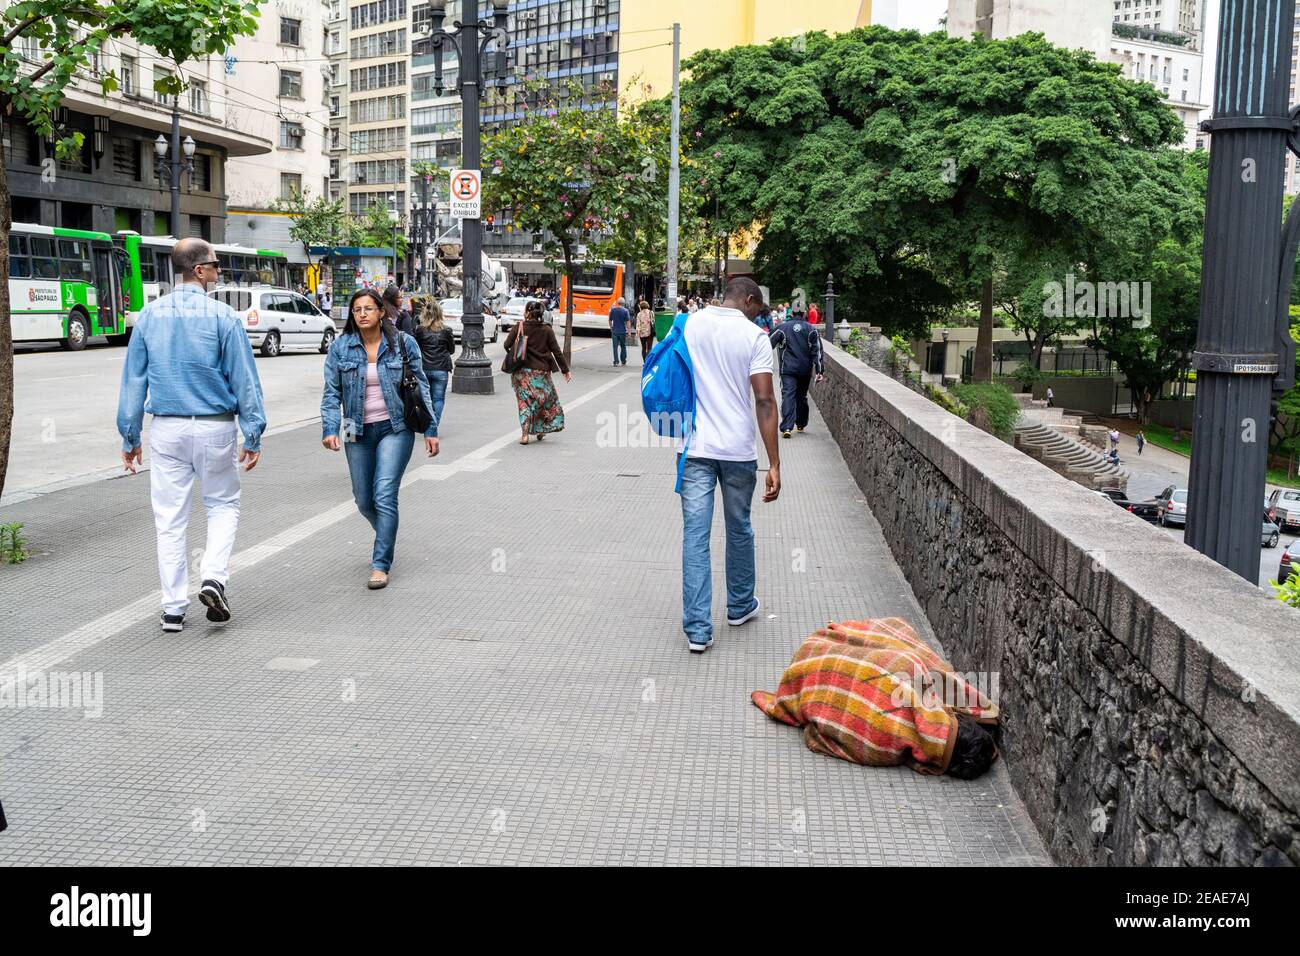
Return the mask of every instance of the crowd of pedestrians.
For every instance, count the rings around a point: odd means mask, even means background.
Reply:
[[[124,467],[133,474],[141,463],[143,417],[154,415],[150,431],[151,485],[165,631],[181,631],[189,601],[187,530],[190,497],[197,479],[209,521],[200,571],[199,598],[212,622],[230,621],[229,564],[240,513],[240,476],[259,462],[266,417],[258,373],[243,325],[235,311],[206,293],[220,278],[220,267],[211,244],[193,237],[175,243],[172,265],[182,282],[142,310],[127,352],[117,413]],[[729,281],[721,301],[685,297],[676,302],[681,339],[689,350],[696,404],[689,436],[679,446],[682,535],[682,622],[691,652],[701,652],[713,643],[710,535],[716,493],[721,493],[726,546],[727,622],[734,627],[759,615],[751,508],[758,479],[758,439],[765,448],[762,502],[777,501],[782,486],[778,430],[787,438],[809,425],[808,389],[823,373],[822,345],[809,315],[785,302],[771,307],[751,278]],[[427,456],[436,457],[455,345],[436,298],[404,295],[393,285],[356,290],[345,307],[345,327],[327,351],[320,411],[323,448],[345,454],[355,505],[374,531],[367,588],[386,588],[395,557],[401,483],[418,438]],[[552,373],[572,381],[572,370],[545,315],[546,303],[535,299],[506,338],[504,349],[524,445],[564,429],[565,418]],[[626,366],[628,338],[636,335],[644,363],[655,354],[655,316],[648,301],[638,300],[634,316],[622,298],[608,314],[615,366]],[[776,351],[781,354],[780,420],[774,383]]]

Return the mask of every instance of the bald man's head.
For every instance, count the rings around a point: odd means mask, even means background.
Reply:
[[[172,249],[171,258],[173,272],[181,282],[201,283],[206,285],[217,282],[218,272],[215,263],[217,256],[211,244],[200,238],[191,237],[179,240]]]

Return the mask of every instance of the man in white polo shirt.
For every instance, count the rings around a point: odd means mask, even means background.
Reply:
[[[728,283],[722,305],[704,307],[690,316],[684,328],[693,370],[696,410],[682,477],[683,543],[683,625],[691,652],[702,652],[712,645],[712,591],[710,542],[715,486],[721,486],[726,532],[726,566],[728,623],[736,627],[756,617],[761,604],[755,595],[755,547],[750,511],[757,473],[756,431],[761,431],[769,465],[766,475],[764,502],[776,501],[780,491],[777,402],[774,395],[772,350],[766,334],[752,320],[767,308],[760,287],[750,278],[737,278]]]

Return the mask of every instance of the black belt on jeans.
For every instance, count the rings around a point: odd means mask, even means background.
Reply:
[[[232,412],[226,412],[208,415],[197,415],[191,416],[179,415],[155,415],[154,418],[164,418],[184,420],[203,421],[213,421],[234,422],[236,419],[236,413]]]

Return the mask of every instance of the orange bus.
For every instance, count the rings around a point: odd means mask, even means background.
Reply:
[[[624,293],[624,264],[616,261],[599,261],[582,264],[573,287],[574,328],[589,328],[608,331],[608,313]],[[568,283],[567,276],[560,275],[560,300],[556,312],[556,325],[562,325],[567,307]],[[628,303],[628,309],[635,314],[634,303]]]

